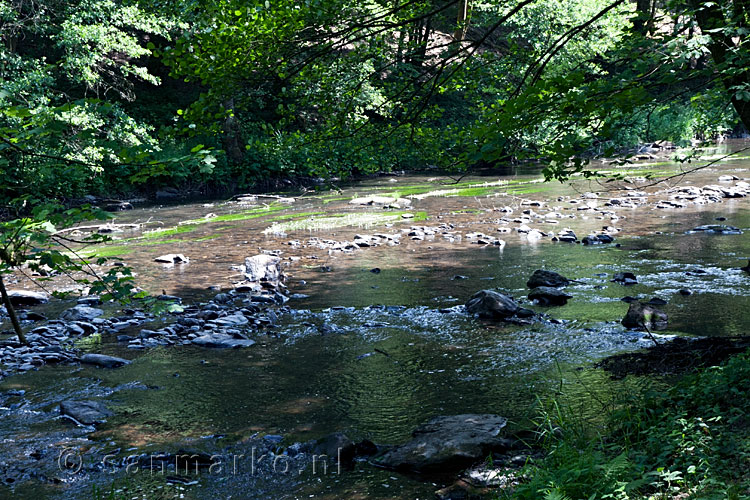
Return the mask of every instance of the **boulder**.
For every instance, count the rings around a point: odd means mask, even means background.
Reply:
[[[103,403],[92,401],[64,401],[60,403],[60,411],[61,415],[72,418],[78,423],[86,425],[91,425],[105,422],[106,418],[115,414],[107,408]]]
[[[235,339],[234,337],[224,334],[205,334],[207,335],[200,336],[192,340],[192,344],[202,347],[217,348],[234,348],[249,347],[255,344],[255,341],[248,339]]]
[[[536,301],[539,305],[546,306],[558,306],[565,305],[568,299],[573,297],[572,296],[556,288],[543,286],[535,288],[528,294],[528,298],[533,301]]]
[[[718,177],[718,181],[721,182],[732,182],[739,179],[738,177],[731,175],[722,175]]]
[[[44,293],[22,290],[8,290],[8,296],[12,304],[17,307],[32,306],[49,302],[49,296]]]
[[[637,278],[635,274],[630,272],[622,272],[613,274],[613,278],[611,281],[620,283],[624,285],[633,285],[638,283]]]
[[[552,287],[554,288],[566,286],[570,283],[569,279],[555,272],[543,270],[536,270],[532,275],[527,282],[527,286],[530,288],[545,287]]]
[[[577,236],[571,229],[567,228],[560,231],[557,237],[558,242],[559,241],[573,243],[577,242]]]
[[[660,329],[666,327],[668,319],[667,314],[660,310],[650,305],[637,302],[631,302],[625,317],[622,320],[622,325],[629,329]]]
[[[587,236],[582,239],[582,243],[585,245],[591,245],[608,244],[614,242],[614,238],[612,236],[605,234],[601,234],[597,235],[593,234]]]
[[[599,245],[604,243],[598,239],[596,235],[587,235],[589,236],[585,236],[582,240],[583,245],[589,246],[590,245]]]
[[[741,267],[740,269],[745,272],[750,273],[750,261],[749,261],[747,266]]]
[[[91,321],[99,317],[104,314],[104,310],[83,305],[78,305],[63,312],[61,318],[68,321]]]
[[[131,363],[131,361],[122,358],[100,354],[86,354],[80,358],[80,361],[85,364],[89,364],[99,366],[105,368],[117,368]]]
[[[246,325],[250,322],[243,314],[238,312],[234,314],[218,318],[212,321],[216,324],[225,327],[233,327]]]
[[[154,259],[155,263],[156,262],[167,264],[178,264],[189,263],[189,258],[181,254],[165,254]]]
[[[512,440],[502,437],[501,433],[507,422],[506,418],[490,414],[465,414],[437,417],[415,429],[412,434],[413,439],[406,443],[396,447],[373,459],[375,465],[406,472],[447,472],[460,470],[476,462],[484,460],[493,452],[505,451],[513,445]]]
[[[506,318],[512,316],[519,308],[518,304],[509,296],[490,290],[481,290],[473,295],[466,304],[467,313],[475,314],[485,318]]]
[[[277,283],[282,279],[282,274],[280,266],[281,258],[276,256],[264,254],[260,254],[245,259],[245,277],[252,282],[264,282]]]
[[[317,441],[313,447],[312,452],[319,457],[324,455],[340,464],[346,465],[351,464],[355,457],[358,446],[343,433],[337,432],[324,437]]]

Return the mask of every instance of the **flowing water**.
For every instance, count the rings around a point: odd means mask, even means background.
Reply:
[[[60,450],[72,446],[86,449],[85,458],[187,448],[216,453],[229,449],[245,451],[261,436],[282,434],[285,445],[317,438],[336,431],[382,443],[403,443],[415,426],[437,415],[477,412],[502,414],[520,428],[534,414],[537,400],[557,395],[576,407],[582,416],[594,418],[613,395],[649,383],[645,380],[613,381],[591,364],[605,356],[650,345],[640,333],[626,331],[619,323],[628,306],[619,299],[625,295],[664,298],[671,323],[660,335],[717,336],[744,334],[750,324],[750,277],[738,269],[750,257],[750,203],[740,197],[720,203],[667,210],[645,207],[615,210],[615,219],[568,202],[587,190],[600,192],[599,203],[622,192],[607,193],[601,185],[579,181],[573,187],[538,183],[539,176],[532,171],[462,179],[458,186],[421,176],[381,178],[283,203],[267,199],[237,203],[198,203],[146,207],[118,214],[116,223],[146,223],[145,229],[116,234],[117,240],[103,249],[134,267],[139,285],[154,293],[167,292],[191,302],[208,301],[218,287],[227,290],[242,276],[233,267],[260,250],[279,250],[287,261],[287,284],[292,298],[278,325],[248,350],[212,350],[186,346],[131,351],[106,334],[94,350],[134,359],[132,364],[116,370],[65,366],[47,367],[3,380],[0,386],[0,467],[8,484],[0,487],[0,498],[92,498],[92,483],[106,487],[113,479],[92,465],[78,474],[62,475],[57,467]],[[121,498],[335,498],[432,498],[436,486],[359,463],[355,470],[319,476],[284,474],[201,475],[199,486],[166,486],[163,478],[125,477],[125,486],[150,492]],[[454,309],[479,289],[494,288],[524,298],[528,276],[539,267],[556,271],[577,281],[566,289],[575,297],[566,306],[551,308],[529,306],[557,320],[518,326],[477,321]],[[517,218],[525,208],[545,214],[553,209],[523,206],[521,200],[545,200],[563,216],[557,224],[534,222],[529,225],[547,232],[570,226],[580,237],[606,226],[621,228],[615,245],[587,246],[530,239],[520,233],[498,234],[497,227],[519,227],[497,221],[506,214],[496,210],[509,205]],[[116,415],[92,433],[59,418],[58,402],[75,398],[105,400]],[[401,234],[400,243],[342,253],[308,244],[310,238],[351,241],[356,234]],[[720,173],[746,177],[750,159],[723,162],[688,179],[693,185],[715,184]],[[409,208],[388,209],[350,205],[349,199],[369,194],[415,196]],[[691,228],[722,218],[745,231],[739,235],[689,234]],[[461,238],[438,235],[414,241],[403,228],[449,224]],[[153,263],[154,256],[179,252],[191,258],[188,265],[168,267]],[[504,239],[505,247],[474,244],[464,235],[477,231]],[[627,287],[610,281],[614,272],[634,271],[640,283]],[[638,167],[664,175],[682,166],[664,162]]]

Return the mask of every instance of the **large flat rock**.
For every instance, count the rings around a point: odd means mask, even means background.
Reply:
[[[91,425],[105,422],[106,418],[115,414],[107,408],[103,403],[92,401],[63,401],[60,405],[60,409],[61,415],[69,417],[82,424],[87,425]]]
[[[506,418],[491,414],[464,414],[437,417],[413,430],[412,440],[387,452],[373,460],[375,464],[388,468],[407,472],[430,473],[442,473],[460,470],[485,459],[494,451],[505,451],[513,445],[513,441],[503,437],[501,433],[507,422]]]
[[[46,303],[48,302],[49,298],[48,294],[25,290],[8,290],[8,296],[12,304],[17,307],[30,306]]]
[[[102,309],[91,307],[84,305],[78,305],[63,312],[61,316],[62,319],[70,321],[91,321],[98,317],[102,316],[105,313]]]
[[[105,368],[117,368],[131,363],[131,361],[122,358],[100,354],[86,354],[80,358],[81,363],[99,366]]]
[[[236,348],[249,347],[255,344],[255,340],[245,339],[236,339],[228,335],[222,334],[208,334],[196,338],[192,340],[192,344],[203,347],[216,348]]]

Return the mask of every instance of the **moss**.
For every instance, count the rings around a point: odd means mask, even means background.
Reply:
[[[286,214],[274,217],[269,219],[270,222],[274,222],[287,220],[291,220],[301,218],[307,218],[319,215],[323,215],[326,213],[321,211],[314,212],[309,212]]]
[[[130,238],[120,241],[132,241],[142,239],[146,239],[159,238],[161,237],[187,233],[195,230],[195,227],[185,226],[176,226],[178,227],[173,227],[144,232],[140,237]]]
[[[334,197],[322,197],[321,199],[324,205],[335,201],[339,201],[350,200],[351,198],[347,196],[336,196]]]
[[[92,348],[101,344],[102,342],[102,338],[100,333],[96,333],[87,337],[83,337],[75,340],[74,345],[78,348],[86,349],[87,348]]]
[[[137,246],[149,246],[154,245],[169,244],[182,242],[184,240],[176,239],[166,239],[168,240],[146,241],[136,243]]]
[[[223,235],[215,234],[213,235],[206,236],[199,238],[195,239],[192,241],[199,242],[212,240],[214,239],[219,238]]]
[[[134,248],[129,246],[121,245],[111,245],[109,246],[95,247],[82,250],[79,252],[82,256],[90,258],[93,257],[113,257],[125,255],[133,252]]]
[[[288,207],[280,204],[272,204],[265,207],[253,209],[233,214],[225,214],[210,218],[204,218],[182,221],[181,226],[197,225],[201,224],[221,222],[246,220],[258,218],[283,210]]]

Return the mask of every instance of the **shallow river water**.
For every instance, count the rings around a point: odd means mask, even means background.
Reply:
[[[592,364],[610,354],[646,347],[651,341],[619,324],[629,305],[619,299],[627,295],[666,299],[670,324],[660,335],[717,336],[744,334],[750,325],[750,277],[738,269],[750,256],[750,203],[746,197],[671,209],[654,208],[652,203],[667,196],[653,193],[648,204],[634,209],[602,206],[608,198],[624,196],[622,191],[607,191],[612,185],[578,181],[572,186],[538,183],[539,176],[530,169],[501,176],[466,177],[455,187],[449,179],[420,176],[383,177],[332,191],[310,193],[288,203],[267,199],[238,203],[204,202],[139,208],[117,214],[116,223],[145,223],[143,229],[121,234],[103,250],[133,267],[139,285],[152,292],[176,295],[190,303],[210,300],[218,287],[225,291],[242,278],[234,267],[261,250],[281,250],[291,298],[277,325],[248,349],[212,350],[189,346],[131,350],[108,334],[88,349],[133,359],[133,364],[114,370],[74,366],[47,366],[0,382],[0,468],[7,484],[0,486],[0,498],[93,498],[97,487],[107,489],[114,479],[92,467],[67,475],[59,470],[60,449],[84,449],[83,459],[93,462],[109,452],[117,455],[187,448],[208,451],[239,450],[265,435],[283,435],[283,445],[307,441],[336,431],[382,443],[403,443],[416,426],[435,416],[462,413],[497,413],[521,429],[535,413],[538,400],[557,396],[593,420],[613,394],[649,383],[641,379],[612,380]],[[163,477],[116,477],[123,498],[431,498],[437,486],[360,463],[351,471],[327,474],[202,475],[195,486],[167,485]],[[555,271],[577,281],[566,289],[574,298],[564,307],[546,308],[524,304],[555,319],[522,326],[484,322],[466,316],[459,308],[475,291],[492,287],[525,299],[527,277],[540,267]],[[522,224],[499,219],[522,217],[522,210],[561,214],[555,225],[542,218],[525,223],[544,232],[572,228],[579,238],[610,225],[617,244],[590,246],[530,238],[514,230]],[[59,401],[78,398],[104,400],[116,414],[94,432],[59,418]],[[401,234],[399,243],[341,253],[315,247],[310,238],[351,241],[356,234]],[[717,184],[718,175],[749,177],[750,159],[732,159],[683,180],[681,185]],[[349,204],[350,199],[373,194],[411,196],[411,206],[394,209]],[[739,236],[688,233],[695,226],[720,223],[743,229]],[[439,233],[417,240],[408,236],[412,226],[435,227],[452,223],[452,239]],[[152,261],[155,256],[179,252],[191,258],[189,264],[166,267]],[[658,161],[634,166],[661,176],[678,170],[682,165]],[[481,232],[506,241],[504,246],[476,244],[466,233]],[[627,287],[611,281],[614,272],[635,272],[640,283]],[[598,192],[597,208],[582,211],[582,192]],[[522,205],[522,200],[547,201],[544,207]],[[645,189],[652,193],[666,188],[661,185]]]

